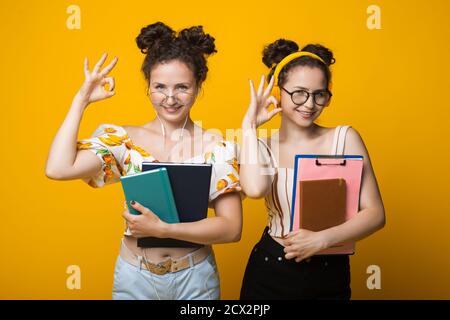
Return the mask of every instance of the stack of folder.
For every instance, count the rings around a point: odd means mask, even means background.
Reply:
[[[359,210],[359,201],[363,163],[363,157],[358,155],[338,156],[312,155],[296,155],[294,165],[294,178],[292,200],[291,223],[290,230],[306,229],[313,231],[321,231],[341,224],[352,218]],[[343,254],[354,254],[355,246],[353,242],[339,244],[330,248],[321,251],[316,255]]]
[[[132,200],[136,201],[153,211],[162,220],[169,223],[191,222],[200,220],[207,217],[210,183],[212,166],[209,164],[198,164],[149,162],[143,164],[141,173],[121,177],[121,182],[130,213],[135,214],[141,214],[128,204]],[[142,238],[138,238],[138,247],[199,247],[203,245],[180,240],[151,237],[146,237]]]

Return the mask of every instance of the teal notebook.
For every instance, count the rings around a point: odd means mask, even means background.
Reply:
[[[131,207],[130,201],[133,200],[150,209],[162,220],[168,223],[178,223],[179,221],[178,213],[176,208],[170,182],[166,168],[160,168],[131,175],[129,175],[120,177],[129,211],[133,214],[139,215],[140,212]]]

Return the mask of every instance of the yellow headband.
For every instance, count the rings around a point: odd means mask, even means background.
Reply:
[[[285,65],[292,61],[293,60],[302,56],[308,56],[316,59],[327,65],[324,60],[317,55],[313,53],[304,51],[299,51],[288,55],[279,62],[276,67],[273,75],[274,79],[274,85],[272,90],[272,94],[279,102],[280,98],[280,89],[278,86],[278,78],[279,74]]]

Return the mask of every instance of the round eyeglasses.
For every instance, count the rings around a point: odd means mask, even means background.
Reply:
[[[299,106],[300,106],[306,103],[311,95],[312,95],[313,98],[313,102],[317,105],[322,106],[326,106],[330,100],[332,96],[332,94],[328,89],[324,90],[320,90],[312,92],[310,92],[306,90],[300,89],[302,90],[296,90],[292,92],[290,92],[283,87],[279,87],[282,89],[291,96],[291,99],[293,103]]]

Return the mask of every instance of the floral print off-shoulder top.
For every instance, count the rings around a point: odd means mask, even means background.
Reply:
[[[85,139],[78,141],[77,146],[77,150],[91,150],[102,161],[102,168],[97,174],[84,180],[89,185],[96,188],[111,184],[120,181],[120,176],[130,175],[141,172],[143,162],[159,162],[151,154],[142,148],[134,144],[123,127],[111,124],[101,124],[94,132],[91,138]],[[211,202],[222,194],[230,192],[241,192],[241,187],[239,181],[239,167],[237,159],[238,147],[235,143],[228,141],[222,140],[215,145],[211,151],[205,153],[190,159],[183,161],[186,163],[199,163],[212,164],[212,170],[209,197],[209,201]]]

